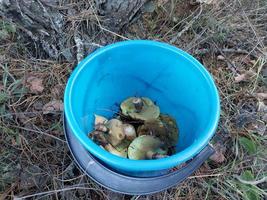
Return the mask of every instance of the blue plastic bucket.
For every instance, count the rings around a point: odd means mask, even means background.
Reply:
[[[163,43],[153,41],[139,40],[119,42],[99,49],[84,59],[76,68],[69,79],[65,90],[64,99],[64,110],[67,124],[70,130],[87,150],[105,164],[112,168],[127,174],[156,174],[176,166],[189,160],[201,151],[208,143],[216,131],[220,113],[220,109],[219,96],[213,80],[211,76],[202,64],[187,53],[173,46]],[[160,108],[162,113],[166,113],[171,115],[176,118],[180,131],[176,154],[169,157],[157,160],[130,160],[113,155],[101,148],[88,138],[88,133],[93,130],[94,114],[102,115],[110,119],[119,108],[115,105],[131,96],[145,96],[150,98],[155,101]]]

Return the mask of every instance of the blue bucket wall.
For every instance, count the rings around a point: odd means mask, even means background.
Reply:
[[[104,50],[100,50],[90,57],[86,58],[78,67],[71,78],[69,82],[72,82],[71,86],[67,87],[65,95],[65,102],[68,101],[65,105],[65,112],[68,116],[69,105],[71,104],[72,114],[78,125],[85,135],[93,129],[94,114],[98,114],[111,118],[119,109],[118,104],[123,100],[131,96],[145,96],[150,98],[155,101],[160,108],[162,113],[166,113],[172,115],[177,121],[180,130],[177,148],[178,152],[185,151],[194,144],[198,147],[197,151],[191,153],[187,160],[191,158],[205,146],[214,133],[219,117],[219,100],[217,91],[211,77],[201,64],[189,55],[184,52],[169,45],[156,42],[146,41],[132,41],[119,43]],[[72,124],[71,117],[66,116],[67,120]],[[118,168],[111,163],[107,163],[113,167]],[[119,170],[129,170],[124,168],[119,168]],[[182,161],[178,159],[177,164]],[[129,169],[131,172],[136,170]],[[83,140],[83,144],[87,143]]]

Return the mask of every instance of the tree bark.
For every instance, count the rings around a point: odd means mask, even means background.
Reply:
[[[72,61],[76,59],[79,61],[83,58],[84,54],[94,50],[98,45],[104,45],[111,42],[114,38],[109,33],[118,33],[121,29],[129,24],[135,18],[140,14],[141,7],[144,5],[147,0],[61,0],[0,0],[0,15],[5,19],[11,21],[36,43],[37,43],[50,58],[57,59],[61,57],[69,61]],[[97,41],[96,45],[94,41]]]

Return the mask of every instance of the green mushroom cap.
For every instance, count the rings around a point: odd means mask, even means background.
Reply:
[[[153,156],[150,155],[153,155],[155,153],[165,155],[168,153],[160,148],[163,146],[163,143],[156,137],[148,135],[144,135],[136,138],[132,141],[128,148],[128,158],[130,159],[137,160],[152,159]]]
[[[153,101],[148,98],[144,97],[139,98],[137,97],[130,97],[121,103],[120,107],[123,115],[131,117],[132,119],[141,120],[145,121],[151,119],[155,119],[159,117],[160,111],[159,107],[155,105]]]

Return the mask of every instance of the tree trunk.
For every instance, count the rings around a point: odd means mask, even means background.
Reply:
[[[25,33],[52,58],[57,59],[61,57],[69,61],[76,59],[80,61],[84,55],[89,53],[100,45],[104,45],[111,42],[116,34],[122,29],[120,28],[127,26],[135,18],[140,14],[140,10],[147,0],[62,0],[0,0],[0,15],[7,20],[11,21]]]

